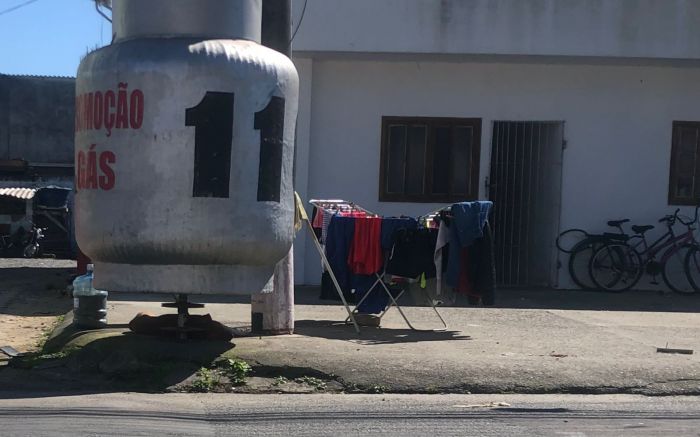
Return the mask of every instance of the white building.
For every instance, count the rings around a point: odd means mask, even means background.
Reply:
[[[558,268],[554,240],[560,229],[576,227],[602,232],[608,219],[631,218],[638,224],[655,224],[659,217],[700,196],[700,163],[697,159],[700,133],[700,1],[689,0],[308,0],[305,16],[294,43],[295,59],[301,78],[301,104],[298,128],[297,189],[304,198],[345,198],[383,215],[421,215],[457,199],[490,199],[496,201],[496,232],[501,244],[497,261],[501,281],[510,285],[570,286],[567,270]],[[296,247],[296,283],[317,284],[320,280],[319,257],[306,235],[300,234]],[[304,2],[296,0],[295,11],[297,22]]]

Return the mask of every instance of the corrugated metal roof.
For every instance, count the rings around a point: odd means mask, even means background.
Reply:
[[[35,195],[38,189],[26,188],[0,188],[0,196],[11,197],[26,200],[31,200]]]
[[[0,73],[0,76],[12,78],[26,78],[49,79],[77,79],[73,76],[53,75],[47,75],[25,74],[16,74]]]

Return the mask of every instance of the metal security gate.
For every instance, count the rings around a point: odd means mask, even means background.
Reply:
[[[490,198],[496,204],[492,220],[495,237],[495,259],[498,284],[502,286],[542,286],[547,287],[556,285],[556,260],[555,239],[558,232],[561,202],[561,177],[564,122],[508,121],[495,121],[493,128],[490,182],[487,182]]]

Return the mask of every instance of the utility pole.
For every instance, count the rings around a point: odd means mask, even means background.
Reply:
[[[291,36],[292,38],[291,11],[291,0],[263,0],[262,9],[262,44],[265,46],[284,54],[291,59],[292,55]]]
[[[293,245],[288,255],[276,265],[273,281],[273,293],[251,295],[251,306],[252,330],[255,333],[264,333],[276,335],[289,334],[294,333],[294,270]],[[291,40],[292,34],[291,27],[291,0],[263,0],[262,7],[262,41],[263,45],[284,54],[291,59],[292,55]]]

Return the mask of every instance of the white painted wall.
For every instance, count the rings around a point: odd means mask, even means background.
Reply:
[[[466,54],[507,55],[536,55],[681,59],[700,59],[700,1],[696,0],[308,0],[305,17],[295,41],[295,49],[300,52]],[[305,0],[295,0],[295,18],[298,23]]]
[[[672,120],[700,120],[700,69],[686,66],[598,65],[556,63],[402,62],[357,60],[340,61],[316,59],[312,62],[299,59],[303,93],[312,103],[301,105],[299,150],[308,149],[308,172],[305,176],[298,166],[297,181],[308,179],[304,198],[319,197],[347,198],[381,214],[419,214],[431,211],[435,205],[384,203],[378,201],[381,116],[418,116],[479,117],[483,119],[481,186],[489,171],[492,120],[565,120],[568,146],[564,156],[562,228],[581,227],[594,231],[604,230],[607,219],[630,217],[640,224],[655,223],[657,219],[674,208],[667,205]],[[318,283],[320,279],[320,259],[304,234],[300,234],[299,247],[306,239],[305,256],[297,258],[297,283]],[[560,286],[569,286],[568,273],[560,271]],[[303,89],[311,83],[311,91]]]

